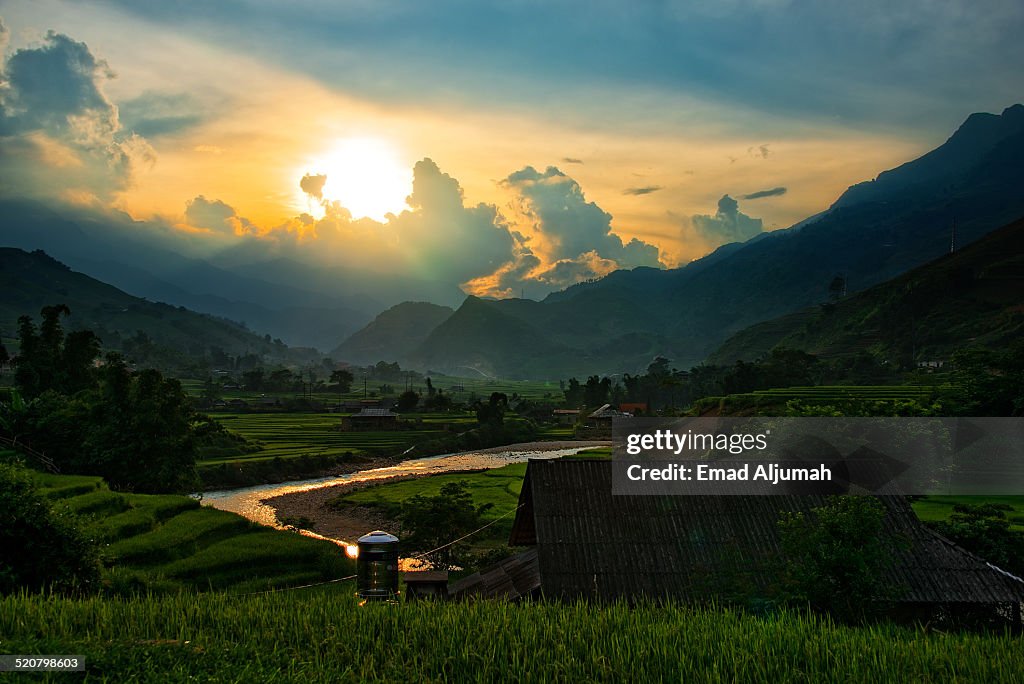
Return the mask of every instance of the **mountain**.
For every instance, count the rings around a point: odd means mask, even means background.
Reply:
[[[669,270],[640,269],[616,272],[598,281],[582,284],[538,302],[507,300],[490,303],[490,315],[503,324],[489,333],[481,324],[479,302],[470,299],[452,317],[436,329],[414,356],[440,370],[469,366],[511,377],[563,377],[586,364],[587,374],[643,370],[656,354],[669,357],[678,368],[698,363],[730,336],[751,325],[825,301],[833,278],[844,275],[849,291],[862,290],[924,264],[949,250],[951,227],[955,220],[958,244],[965,245],[1024,214],[1024,107],[1015,104],[1000,115],[972,115],[945,143],[928,154],[848,190],[828,210],[789,229],[763,234],[742,244],[727,246],[682,268]],[[531,336],[527,350],[511,350],[506,336],[514,320],[525,325]],[[538,350],[533,361],[528,360],[529,348]]]
[[[215,253],[203,252],[203,242],[157,221],[142,222],[115,211],[45,204],[27,199],[0,199],[0,245],[31,251],[41,249],[75,269],[138,296],[244,322],[249,328],[281,339],[290,344],[329,349],[371,321],[376,313],[415,294],[455,305],[465,296],[455,286],[388,273],[320,267],[283,257],[268,258],[267,246],[251,240]]]
[[[178,357],[207,358],[213,361],[225,354],[234,355],[254,354],[280,360],[298,360],[316,355],[298,350],[291,350],[257,335],[235,322],[132,296],[112,286],[75,271],[41,251],[31,253],[12,248],[0,248],[0,329],[5,337],[15,337],[18,316],[29,315],[38,323],[41,307],[65,303],[72,313],[63,323],[69,329],[90,329],[98,334],[106,348],[121,349],[124,342],[141,331],[158,347]]]
[[[731,364],[740,359],[750,361],[777,346],[799,349],[824,357],[849,356],[865,350],[895,362],[946,360],[954,349],[974,345],[996,348],[1024,336],[1024,218],[993,232],[969,246],[836,303],[814,307],[750,327],[734,335],[708,358],[710,364]]]
[[[330,358],[356,364],[373,364],[380,360],[406,362],[410,353],[425,340],[432,331],[453,313],[453,308],[424,302],[402,302],[381,313],[369,324],[352,335],[330,352]]]

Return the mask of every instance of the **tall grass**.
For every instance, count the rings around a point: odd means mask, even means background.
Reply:
[[[356,606],[349,586],[330,593],[301,591],[246,597],[211,594],[116,600],[64,600],[37,596],[0,598],[0,629],[7,653],[84,653],[91,678],[112,680],[209,681],[513,681],[517,682],[652,681],[833,682],[942,681],[1016,682],[1024,671],[1024,640],[1008,635],[940,634],[888,626],[854,628],[835,625],[824,619],[788,613],[759,618],[722,610],[646,604],[637,606],[542,603],[529,604],[479,603]]]

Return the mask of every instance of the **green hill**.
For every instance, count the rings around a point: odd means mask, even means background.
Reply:
[[[372,322],[349,337],[330,353],[331,358],[357,364],[372,364],[382,360],[392,362],[405,360],[414,349],[427,338],[432,331],[454,312],[451,308],[425,302],[402,302],[379,314]]]
[[[708,358],[708,363],[728,365],[739,359],[751,361],[777,346],[796,348],[825,358],[847,356],[866,351],[898,363],[944,361],[955,348],[976,345],[996,348],[1024,335],[1024,218],[996,231],[961,250],[833,304],[820,305],[749,327],[732,336]]]
[[[41,307],[57,304],[66,304],[72,312],[65,322],[68,329],[90,329],[97,333],[105,348],[148,355],[145,361],[159,365],[205,358],[215,363],[221,354],[237,355],[254,354],[282,360],[302,358],[308,354],[299,350],[293,350],[258,335],[236,322],[132,296],[114,287],[72,270],[42,251],[28,252],[13,248],[0,248],[0,330],[5,338],[15,337],[18,316],[28,315],[38,322]]]

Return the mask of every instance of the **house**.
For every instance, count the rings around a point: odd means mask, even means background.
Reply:
[[[578,418],[580,411],[577,409],[553,409],[552,415],[559,425],[574,425]]]
[[[781,553],[778,520],[782,512],[805,512],[826,503],[823,496],[612,496],[612,461],[539,459],[529,461],[509,545],[530,547],[535,555],[523,553],[479,574],[472,584],[451,586],[452,596],[491,595],[511,597],[539,595],[556,599],[634,600],[645,597],[699,602],[729,591],[722,582],[738,582],[766,596],[778,576]],[[1024,581],[962,549],[922,524],[902,496],[878,497],[885,508],[884,528],[901,542],[891,550],[892,564],[886,571],[885,584],[893,588],[897,615],[922,619],[960,613],[989,614],[1020,624]]]
[[[586,420],[585,427],[581,434],[592,438],[601,437],[610,437],[612,433],[612,427],[614,418],[632,417],[628,414],[612,408],[610,404],[605,404],[588,415]]]
[[[400,428],[397,414],[386,408],[363,408],[360,412],[347,417],[342,418],[341,430],[346,431],[364,431],[387,430],[396,430]]]

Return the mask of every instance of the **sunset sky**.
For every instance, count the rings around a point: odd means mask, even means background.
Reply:
[[[535,296],[620,267],[681,265],[721,244],[792,224],[826,208],[845,188],[940,145],[972,111],[1001,111],[1024,98],[1024,5],[1018,2],[826,2],[719,0],[704,2],[395,2],[384,0],[285,3],[257,1],[159,2],[0,2],[4,63],[0,96],[0,195],[43,200],[71,211],[111,212],[140,236],[171,242],[184,252],[245,260],[284,254],[323,266],[401,272],[460,285],[466,293]]]

